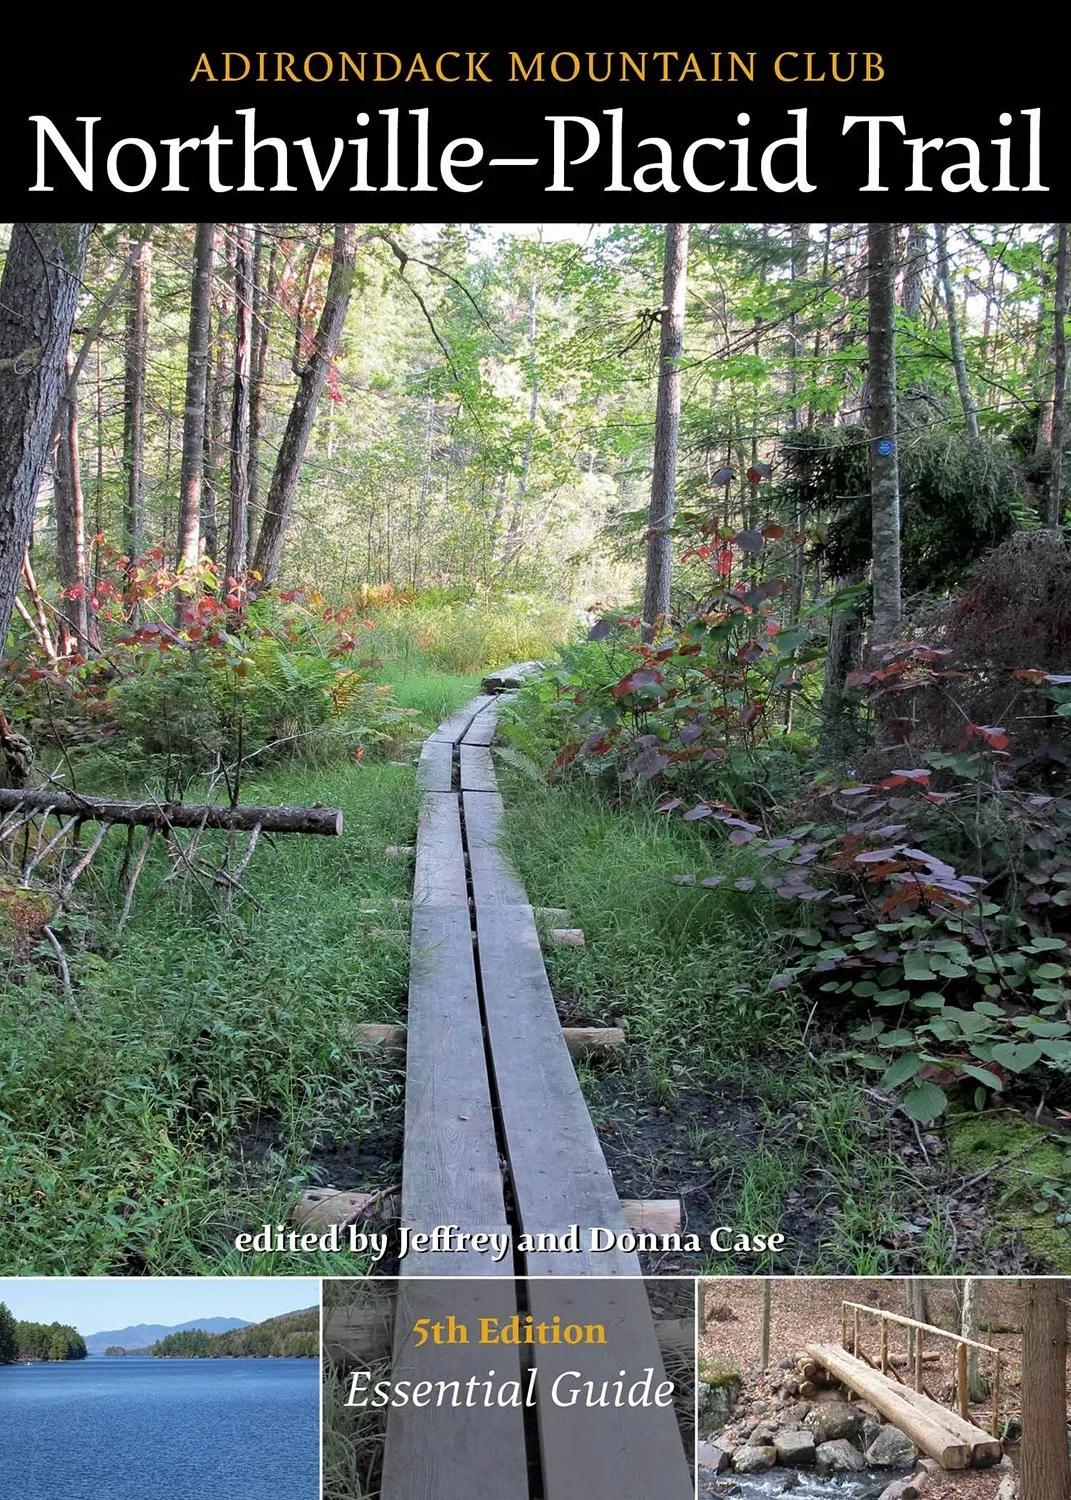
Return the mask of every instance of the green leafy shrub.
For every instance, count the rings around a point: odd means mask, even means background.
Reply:
[[[176,623],[171,600],[179,581],[159,570],[130,593],[127,576],[108,593],[115,630],[102,654],[89,660],[79,656],[48,664],[22,657],[7,667],[9,702],[35,739],[62,743],[121,741],[128,756],[163,765],[173,787],[195,774],[224,769],[229,777],[249,757],[284,756],[320,762],[394,746],[412,736],[416,712],[396,704],[390,689],[374,681],[380,662],[371,652],[372,624],[359,618],[352,606],[336,610],[316,591],[292,590],[247,601],[239,595],[220,596],[212,569],[204,566],[192,591],[187,575],[179,575],[187,598]]]

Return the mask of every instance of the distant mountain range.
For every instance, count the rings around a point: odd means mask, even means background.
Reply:
[[[275,1317],[259,1323],[216,1334],[195,1330],[173,1333],[154,1345],[151,1352],[154,1356],[185,1359],[196,1358],[315,1358],[319,1356],[320,1308],[314,1306]]]
[[[217,1334],[252,1326],[249,1320],[221,1317],[192,1320],[176,1325],[139,1324],[121,1329],[100,1332],[83,1336],[89,1354],[103,1354],[106,1348],[116,1346],[131,1350],[146,1350],[159,1340],[173,1333],[197,1330]]]

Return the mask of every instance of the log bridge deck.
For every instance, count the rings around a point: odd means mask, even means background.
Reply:
[[[687,1500],[695,1491],[671,1406],[611,1410],[561,1406],[546,1399],[551,1383],[562,1370],[581,1369],[585,1379],[641,1378],[647,1367],[666,1378],[636,1254],[619,1249],[592,1254],[583,1234],[590,1225],[624,1232],[625,1218],[573,1067],[543,962],[536,918],[520,880],[498,847],[503,812],[490,753],[500,698],[476,698],[439,727],[423,746],[418,771],[422,797],[416,848],[412,915],[401,1224],[413,1234],[443,1225],[506,1235],[512,1248],[522,1232],[562,1234],[579,1224],[581,1247],[526,1254],[512,1249],[498,1262],[470,1250],[411,1254],[400,1262],[399,1311],[395,1323],[393,1379],[452,1379],[495,1370],[497,1380],[521,1378],[529,1355],[540,1371],[535,1410],[394,1407],[389,1411],[382,1492],[385,1500],[467,1500],[482,1494],[501,1500],[619,1500],[625,1493],[648,1500]],[[445,1347],[415,1352],[412,1329],[418,1317],[450,1314],[473,1326],[489,1316],[606,1325],[606,1347]]]
[[[806,1345],[807,1354],[850,1390],[868,1402],[946,1470],[989,1466],[999,1462],[1003,1452],[1001,1442],[955,1411],[949,1410],[923,1392],[916,1390],[875,1368],[865,1360],[836,1345],[815,1343]]]

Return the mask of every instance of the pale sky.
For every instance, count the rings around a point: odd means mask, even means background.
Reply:
[[[254,1322],[318,1304],[320,1299],[319,1280],[299,1278],[174,1277],[156,1278],[22,1278],[0,1278],[0,1302],[5,1303],[18,1320],[68,1323],[84,1336],[143,1323],[171,1326],[200,1318],[232,1317]]]

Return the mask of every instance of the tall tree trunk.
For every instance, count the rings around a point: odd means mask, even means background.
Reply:
[[[207,559],[216,562],[219,555],[219,497],[224,456],[228,449],[226,414],[230,385],[228,371],[229,342],[227,326],[230,314],[229,288],[224,284],[217,286],[215,334],[211,341],[208,386],[206,400],[205,462],[201,504],[202,524],[202,551]]]
[[[675,513],[675,480],[681,400],[681,372],[689,238],[689,224],[667,224],[665,237],[659,371],[656,403],[655,444],[650,505],[645,589],[643,607],[643,637],[652,640],[660,618],[669,611],[672,561],[672,530]]]
[[[48,452],[56,406],[65,382],[67,349],[73,324],[88,242],[89,224],[14,224],[0,284],[0,655],[2,659],[23,560],[31,531],[36,494]]]
[[[1062,473],[1066,436],[1066,405],[1067,359],[1066,323],[1068,307],[1068,266],[1067,223],[1061,223],[1058,227],[1055,286],[1053,337],[1054,384],[1053,389],[1051,443],[1051,465],[1047,513],[1047,526],[1055,528],[1060,525],[1062,517]]]
[[[1052,391],[1049,381],[1051,370],[1051,341],[1046,336],[1046,297],[1052,283],[1051,262],[1043,256],[1038,275],[1039,285],[1038,314],[1035,326],[1034,368],[1035,372],[1034,386],[1038,404],[1038,425],[1034,452],[1039,455],[1051,444],[1053,412]],[[1056,252],[1054,247],[1051,254],[1054,261]]]
[[[1023,1424],[1020,1472],[1022,1500],[1066,1500],[1071,1490],[1071,1467],[1068,1454],[1066,1358],[1067,1282],[1060,1278],[1038,1277],[1019,1281],[1025,1300],[1022,1347],[1022,1402]]]
[[[772,1277],[763,1277],[763,1291],[760,1356],[759,1367],[763,1372],[769,1368],[770,1356],[772,1298]]]
[[[960,1333],[965,1337],[978,1341],[980,1320],[979,1310],[982,1282],[976,1277],[966,1277],[963,1281]],[[988,1393],[988,1385],[982,1375],[980,1367],[980,1350],[968,1346],[967,1353],[967,1374],[968,1400],[972,1403],[981,1402]]]
[[[331,272],[326,297],[310,358],[302,371],[296,395],[279,452],[268,496],[254,558],[254,569],[268,585],[276,581],[291,520],[301,465],[328,369],[337,352],[352,288],[356,248],[355,224],[340,224],[336,226]]]
[[[151,277],[151,246],[143,240],[136,253],[126,318],[123,458],[124,480],[123,531],[123,550],[133,560],[140,556],[144,545],[145,496],[144,455],[145,399],[148,355],[149,301]]]
[[[54,465],[57,550],[57,570],[63,598],[60,614],[59,651],[62,656],[85,650],[89,644],[86,587],[84,507],[79,456],[79,433],[76,395],[65,390],[59,400],[59,416]],[[67,368],[69,373],[71,363],[68,351]]]
[[[928,1322],[926,1296],[926,1288],[924,1279],[919,1277],[908,1277],[906,1288],[907,1316],[921,1322]],[[916,1329],[908,1328],[908,1351],[909,1359],[913,1359],[915,1353]]]
[[[252,555],[260,506],[260,447],[263,405],[263,393],[275,298],[278,247],[273,236],[268,254],[267,281],[263,282],[263,266],[265,227],[258,224],[255,234],[253,276],[253,348],[251,360],[251,378],[247,478],[247,514],[245,555],[247,560]]]
[[[800,427],[799,393],[799,364],[804,349],[800,331],[796,289],[807,273],[810,250],[809,232],[806,225],[793,225],[790,230],[791,240],[790,274],[793,287],[793,294],[788,326],[788,338],[790,362],[788,427],[793,433]],[[790,627],[797,625],[802,608],[804,594],[806,553],[804,536],[806,524],[802,485],[797,487],[797,497],[794,518],[794,546],[787,622]],[[785,690],[784,726],[787,733],[792,729],[795,693],[789,688]]]
[[[240,586],[245,572],[247,553],[247,509],[249,476],[246,466],[250,408],[250,390],[253,268],[249,224],[235,225],[235,311],[233,388],[230,431],[230,477],[227,546],[224,583],[232,579]]]
[[[951,352],[957,387],[968,437],[972,443],[977,443],[980,439],[977,415],[969,385],[965,356],[954,290],[952,285],[947,243],[947,226],[943,224],[934,224],[938,256],[938,272],[945,304]]]
[[[905,262],[900,295],[900,307],[907,317],[917,317],[921,309],[923,281],[927,244],[926,230],[923,225],[911,224],[908,228]]]
[[[207,379],[208,375],[213,261],[214,223],[199,223],[196,227],[190,311],[177,544],[177,560],[180,570],[196,567],[200,557],[201,500],[205,451]],[[176,595],[176,617],[181,618],[183,597]]]
[[[873,583],[873,644],[892,642],[899,636],[901,610],[900,553],[900,502],[898,477],[895,324],[896,231],[893,224],[868,225],[869,394]]]

